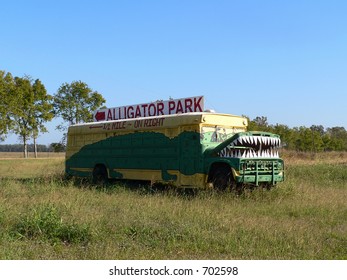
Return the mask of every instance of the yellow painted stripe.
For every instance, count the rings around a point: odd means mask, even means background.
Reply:
[[[113,169],[114,172],[118,172],[123,175],[123,179],[136,180],[145,180],[153,182],[165,182],[162,178],[162,170],[155,170],[133,169]],[[177,179],[174,183],[178,186],[187,186],[204,187],[207,182],[207,175],[202,173],[197,173],[193,175],[185,175],[181,173],[177,170],[166,170],[171,175],[176,175]]]
[[[77,168],[71,167],[73,168],[69,168],[74,171],[85,172],[92,172],[93,170],[93,168]]]
[[[162,181],[162,171],[160,170],[155,170],[135,169],[114,169],[111,171],[117,172],[122,174],[124,179],[142,180],[155,181]],[[178,179],[179,175],[179,171],[175,170],[168,170],[167,172],[171,175],[176,175]]]

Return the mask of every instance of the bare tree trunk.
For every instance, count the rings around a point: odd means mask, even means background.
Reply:
[[[38,156],[37,149],[36,136],[33,137],[34,147],[34,153],[36,159]]]
[[[26,137],[23,137],[24,151],[24,158],[28,158],[27,142],[27,141]]]

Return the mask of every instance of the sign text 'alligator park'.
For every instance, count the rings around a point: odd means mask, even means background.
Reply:
[[[182,113],[195,112],[203,112],[204,108],[204,96],[197,96],[195,97],[191,97],[179,99],[172,99],[164,101],[161,100],[149,103],[118,107],[108,108],[99,109],[94,112],[93,116],[95,122],[102,121],[107,121],[125,119],[130,119],[135,118],[156,116],[178,114]]]

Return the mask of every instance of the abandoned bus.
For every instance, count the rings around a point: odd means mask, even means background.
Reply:
[[[104,181],[108,179],[147,180],[153,183],[160,182],[165,182],[173,184],[178,187],[192,188],[213,187],[218,189],[235,188],[246,185],[271,187],[284,180],[284,161],[279,157],[280,139],[278,135],[265,132],[247,132],[247,118],[226,114],[203,112],[193,112],[180,114],[156,116],[88,123],[70,126],[68,132],[66,158],[66,173],[73,176],[84,177],[91,177],[95,181]]]

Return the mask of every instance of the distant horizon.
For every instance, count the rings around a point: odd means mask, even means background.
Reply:
[[[49,137],[49,132],[42,134],[38,137],[37,144],[39,145],[43,145],[48,146],[53,143],[60,143],[62,139],[63,135],[63,132],[59,132],[58,130],[54,130],[57,135],[61,134],[61,138],[56,141],[50,142],[46,142],[52,137]],[[20,142],[19,137],[12,133],[13,134],[9,133],[10,137],[6,137],[5,141],[0,142],[0,145],[11,145],[22,144],[22,142]],[[286,124],[282,123],[271,123],[267,117],[265,116],[257,116],[253,118],[249,118],[250,122],[251,121],[255,120],[256,117],[266,117],[268,122],[268,125],[284,125],[288,126],[288,128],[292,129],[296,128],[303,127],[309,128],[314,125],[321,125],[323,124],[312,124],[308,126],[302,125],[294,126],[290,126]],[[338,127],[342,127],[346,129],[346,127],[342,126],[325,126],[323,125],[325,132],[328,128]],[[52,125],[53,125],[54,122],[56,126],[61,120],[58,121],[52,121],[47,124]],[[32,139],[29,139],[28,144],[28,145],[32,145]],[[14,140],[12,139],[17,138],[17,142],[13,142]],[[42,141],[42,140],[46,140],[47,141]],[[109,121],[112,122],[112,120]],[[243,115],[238,115],[241,116]],[[249,116],[244,116],[247,117]]]

